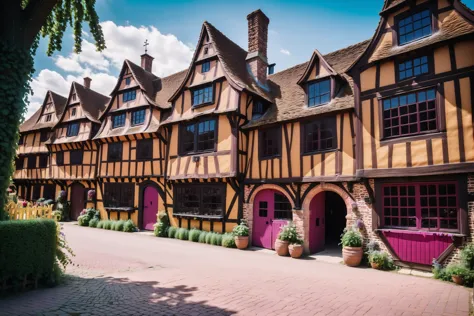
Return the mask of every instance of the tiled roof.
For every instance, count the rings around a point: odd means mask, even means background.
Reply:
[[[155,103],[159,106],[163,108],[170,108],[171,106],[169,99],[178,88],[186,76],[187,70],[184,70],[166,77],[160,78],[154,81],[155,89],[156,92],[154,97]]]
[[[19,131],[24,132],[37,130],[45,128],[50,128],[54,126],[59,118],[62,114],[65,108],[66,103],[68,99],[52,91],[47,91],[44,101],[41,107],[28,119],[20,125]],[[56,115],[55,119],[48,122],[38,122],[41,116],[44,107],[49,97],[51,97],[55,110],[55,115]]]
[[[359,43],[323,56],[327,62],[343,79],[346,83],[341,88],[334,99],[328,104],[316,107],[307,107],[305,104],[305,93],[302,87],[297,83],[304,73],[308,66],[309,61],[277,73],[268,77],[274,99],[274,103],[262,117],[256,120],[252,120],[246,124],[245,128],[249,128],[279,122],[330,112],[354,108],[354,101],[352,89],[352,79],[344,73],[352,63],[365,49],[370,41],[367,40]]]
[[[125,62],[128,66],[138,83],[141,89],[145,91],[145,95],[150,103],[155,104],[155,95],[156,93],[154,81],[160,79],[152,73],[146,70],[132,62],[126,59]]]
[[[100,123],[99,118],[102,112],[105,110],[106,106],[110,100],[110,98],[95,91],[89,88],[86,88],[82,85],[76,82],[73,82],[73,85],[80,101],[83,110],[87,118],[93,122]]]

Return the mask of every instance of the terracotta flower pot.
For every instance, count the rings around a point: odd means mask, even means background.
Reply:
[[[375,263],[376,262],[371,262],[371,267],[374,269],[380,269],[380,268],[379,264]]]
[[[452,281],[457,284],[460,285],[464,284],[463,283],[463,278],[461,276],[453,275],[452,276]]]
[[[362,247],[343,247],[343,260],[346,265],[353,267],[360,265],[361,260],[363,254]]]
[[[289,245],[288,241],[284,241],[277,239],[276,238],[275,245],[275,250],[279,256],[287,256],[289,252]]]
[[[297,258],[301,257],[301,256],[303,252],[303,245],[299,244],[292,244],[290,245],[289,246],[289,252],[291,257],[293,258]]]
[[[249,237],[247,236],[235,236],[234,238],[236,245],[238,249],[246,249],[248,247]]]

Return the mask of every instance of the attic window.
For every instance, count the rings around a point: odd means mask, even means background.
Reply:
[[[213,102],[213,84],[206,86],[192,91],[193,98],[192,101],[192,105],[195,106]]]
[[[76,116],[76,108],[73,108],[71,111],[71,116]]]
[[[119,114],[112,117],[112,128],[114,128],[123,127],[125,124],[126,114],[124,113],[120,114]]]
[[[72,94],[72,101],[76,101],[76,94],[74,94],[76,93]]]
[[[136,98],[136,90],[131,90],[133,91],[128,91],[123,93],[122,97],[122,101],[125,102],[133,100],[137,99]]]
[[[132,112],[132,125],[139,125],[143,124],[145,120],[145,116],[146,112],[143,108],[142,110],[139,110]]]
[[[48,122],[51,121],[52,117],[52,115],[51,114],[47,114],[45,119],[47,123]]]
[[[331,86],[330,79],[325,80],[316,82],[309,83],[307,88],[308,98],[308,106],[312,107],[313,106],[317,106],[325,104],[329,102],[331,98],[330,95],[331,90]]]
[[[258,101],[255,101],[252,110],[252,115],[251,119],[257,119],[261,117],[266,111],[268,107],[265,103],[260,100],[256,100]]]
[[[431,35],[432,31],[431,25],[432,21],[431,17],[430,10],[426,9],[422,11],[402,18],[398,22],[398,40],[400,45],[402,45],[424,37]]]
[[[125,78],[125,85],[130,85],[131,81],[131,78],[129,77],[127,78]]]
[[[206,55],[208,54],[208,47],[207,46],[205,47],[204,48],[203,54]]]
[[[209,61],[202,63],[201,68],[201,73],[205,73],[209,71],[210,69],[210,61]]]

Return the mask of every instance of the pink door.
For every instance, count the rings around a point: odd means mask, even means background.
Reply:
[[[309,232],[309,243],[310,253],[315,253],[324,250],[325,244],[325,193],[321,192],[315,196],[312,200],[310,204],[310,216],[309,223],[310,221]]]
[[[269,249],[274,249],[274,243],[277,238],[280,231],[280,227],[288,223],[292,216],[292,209],[291,205],[285,196],[274,190],[265,190],[258,193],[254,201],[254,219],[252,239],[252,245]]]
[[[149,186],[145,188],[144,193],[143,212],[142,227],[146,230],[154,230],[153,225],[157,222],[158,202],[158,191],[153,187]]]

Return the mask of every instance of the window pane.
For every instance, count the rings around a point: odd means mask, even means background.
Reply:
[[[123,126],[125,125],[125,121],[126,115],[124,112],[123,114],[119,114],[112,117],[112,128],[124,127]]]
[[[132,125],[139,125],[144,123],[145,117],[145,113],[146,113],[144,109],[140,110],[139,110],[132,113]]]
[[[314,83],[310,83],[308,86],[308,106],[316,106],[324,104],[329,102],[331,98],[330,95],[330,79]]]
[[[431,18],[429,10],[424,10],[400,20],[398,23],[399,31],[399,44],[401,45],[407,43],[411,41],[431,34]]]
[[[193,90],[193,106],[212,102],[213,100],[213,85],[211,85],[206,87],[195,90]]]
[[[266,129],[260,131],[260,158],[267,158],[276,157],[280,156],[280,148],[279,144],[281,140],[281,127],[272,128]]]
[[[175,187],[174,214],[179,215],[201,216],[206,217],[222,217],[225,210],[225,186],[217,184],[215,185],[202,184],[190,185],[181,185],[177,184]]]
[[[303,124],[303,149],[304,153],[308,153],[334,149],[336,144],[335,137],[336,137],[335,128],[335,118],[331,118],[329,119],[322,119],[313,121]]]
[[[67,132],[67,137],[77,136],[79,131],[79,123],[71,123],[68,125]]]

